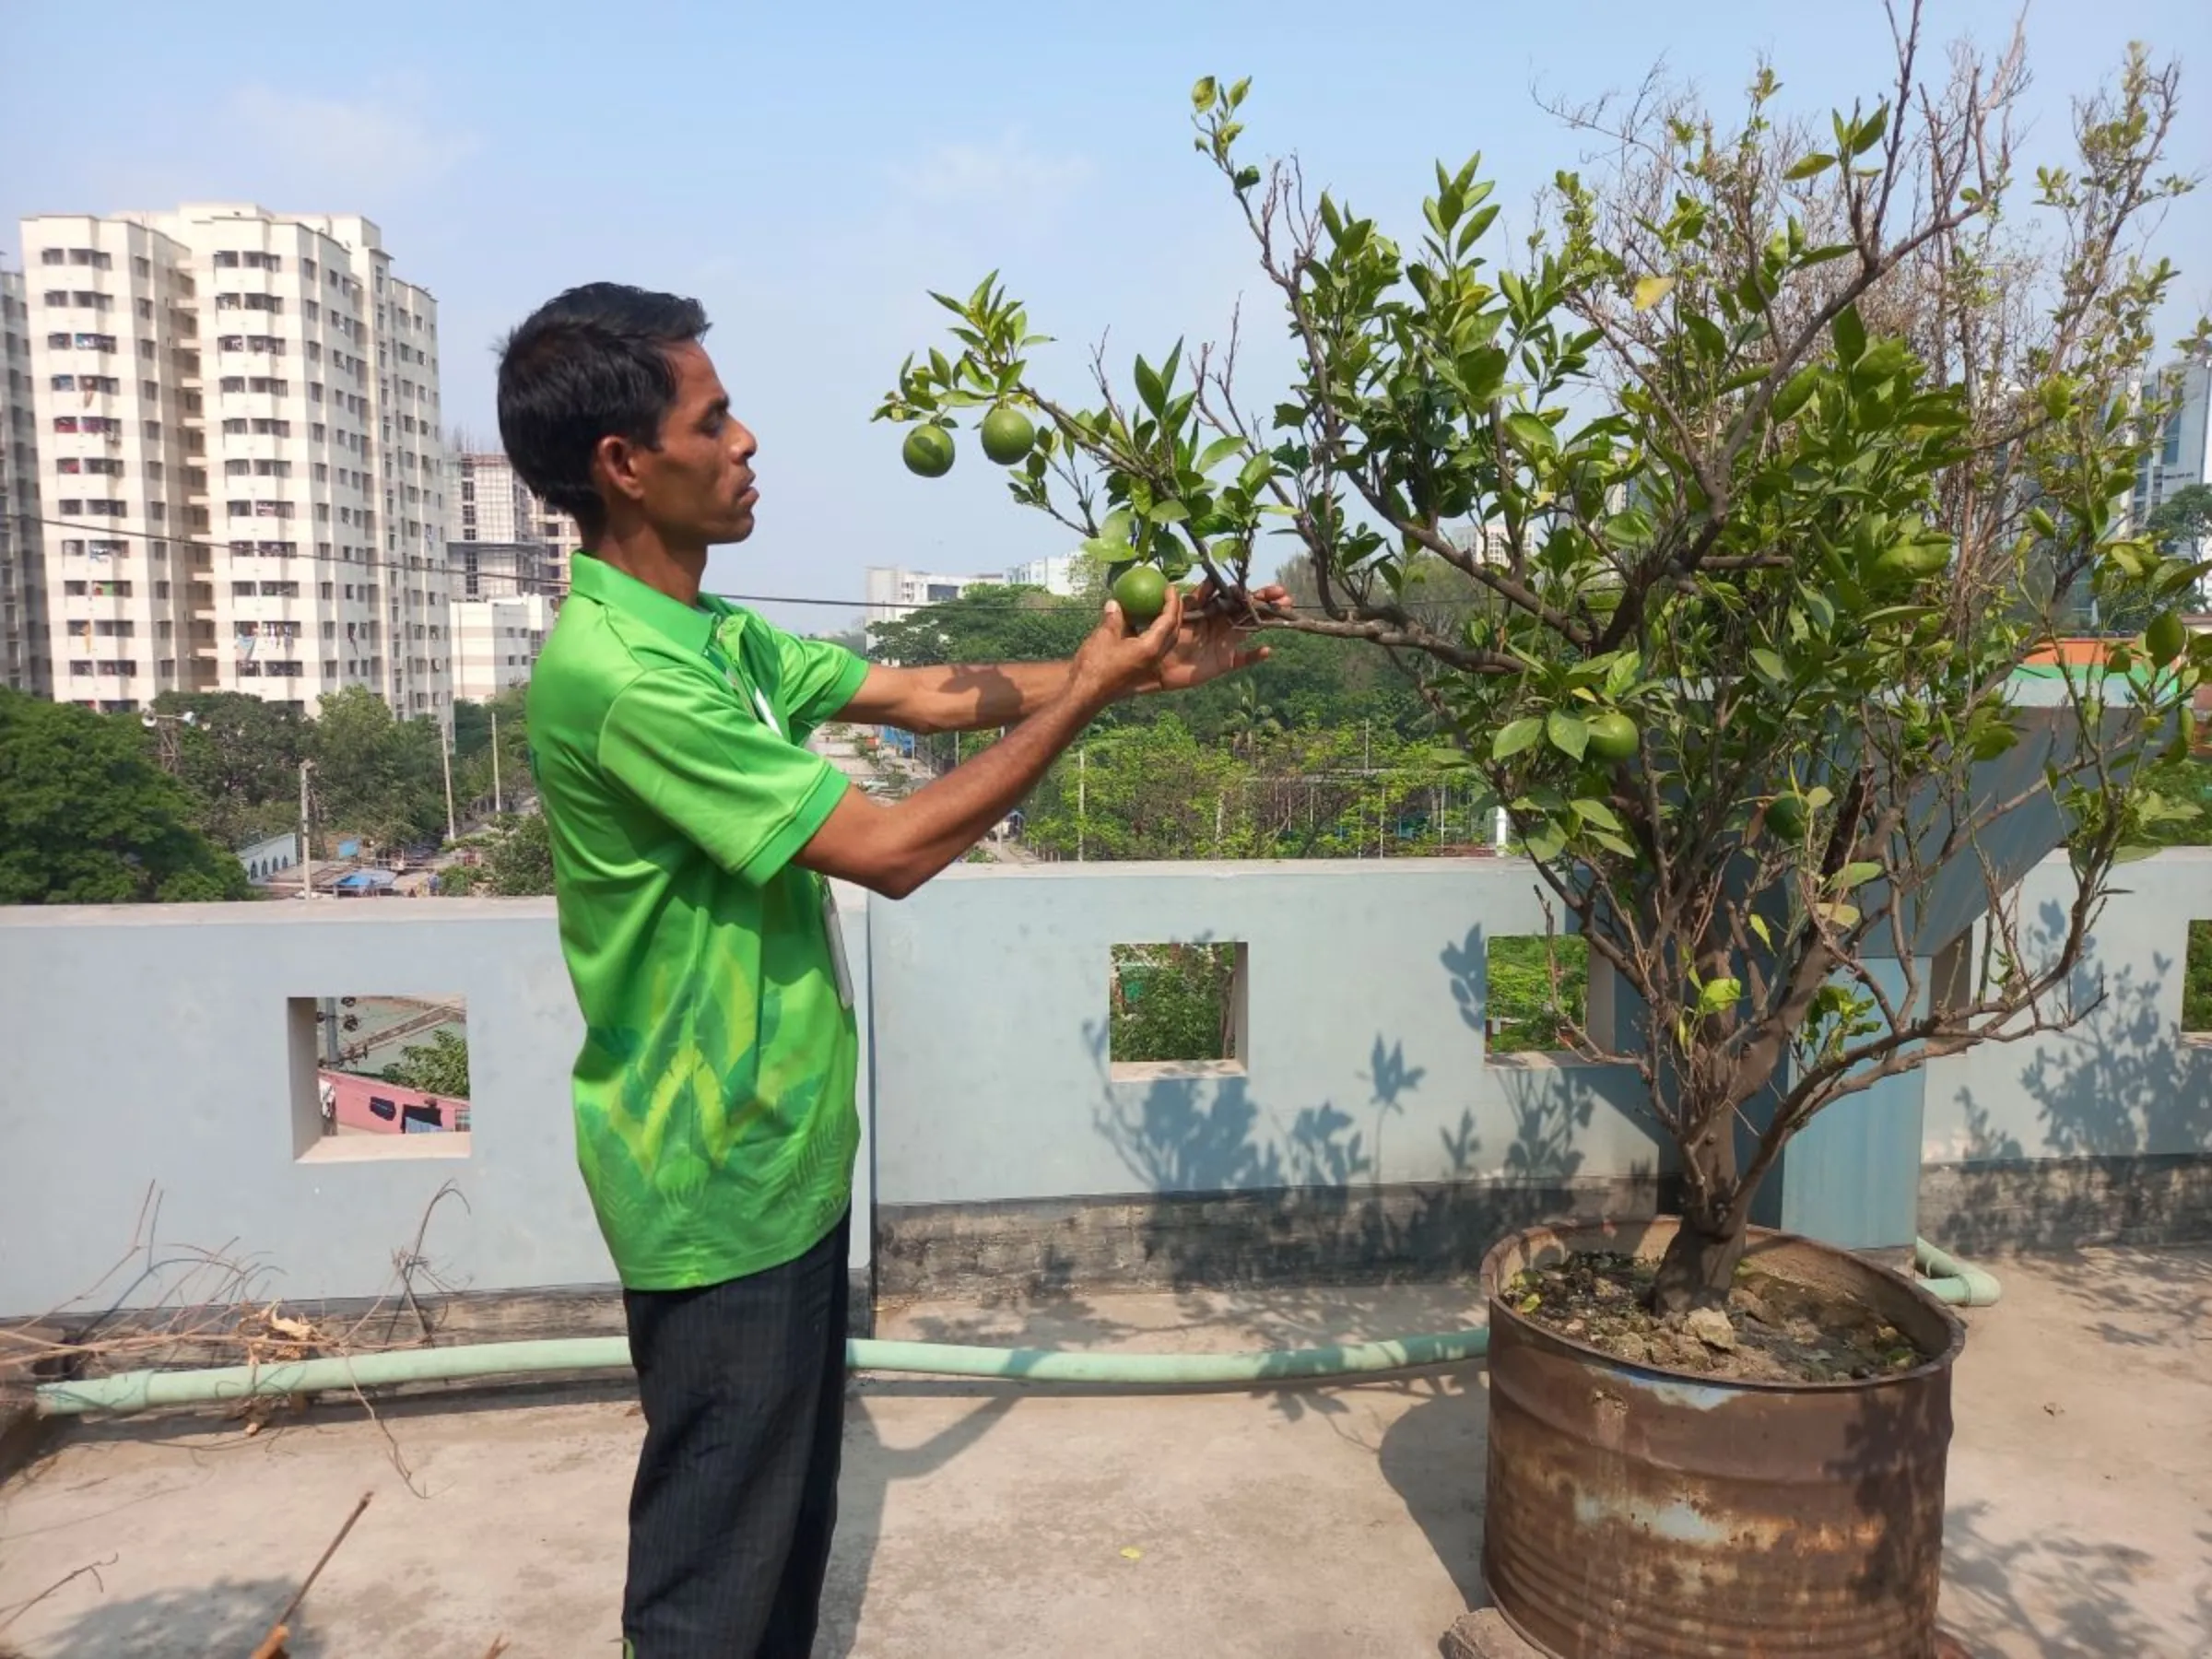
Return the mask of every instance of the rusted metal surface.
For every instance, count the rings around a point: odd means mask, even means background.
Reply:
[[[1523,1269],[1590,1250],[1656,1257],[1674,1227],[1662,1221],[1537,1230],[1503,1241],[1483,1265],[1490,1301],[1489,1441],[1483,1576],[1501,1613],[1528,1641],[1564,1659],[1935,1659],[1952,1368],[1965,1331],[1949,1311],[1898,1277],[1827,1247],[1755,1230],[1749,1256],[1763,1272],[1853,1295],[1937,1358],[1906,1373],[1862,1382],[1790,1385],[1700,1378],[1626,1363],[1533,1324],[1499,1298],[1499,1288]]]

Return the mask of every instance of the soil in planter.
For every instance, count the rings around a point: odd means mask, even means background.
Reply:
[[[1908,1370],[1928,1359],[1907,1335],[1860,1304],[1759,1271],[1748,1265],[1739,1267],[1727,1309],[1658,1316],[1649,1305],[1657,1263],[1615,1254],[1577,1254],[1560,1264],[1521,1271],[1505,1287],[1505,1299],[1524,1316],[1550,1331],[1626,1360],[1689,1373],[1755,1382],[1830,1382],[1877,1377]]]

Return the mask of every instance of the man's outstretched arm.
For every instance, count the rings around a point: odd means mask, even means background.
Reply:
[[[1056,662],[903,667],[872,665],[859,688],[835,719],[854,724],[890,726],[922,735],[996,728],[1017,724],[1044,708],[1066,688],[1071,663]]]
[[[835,718],[853,724],[887,725],[924,735],[1001,728],[1017,724],[1052,704],[1066,688],[1071,664],[1065,661],[908,667],[872,665],[859,689]],[[1206,611],[1210,583],[1190,597],[1174,643],[1152,676],[1132,688],[1136,693],[1189,688],[1267,655],[1265,649],[1241,650],[1242,629],[1226,614]],[[1249,597],[1253,606],[1288,609],[1288,595],[1279,585],[1254,590]]]
[[[1030,715],[1014,721],[1008,736],[903,799],[887,806],[849,789],[796,856],[797,864],[824,875],[849,880],[891,899],[902,899],[957,860],[1030,791],[1056,758],[1104,708],[1156,677],[1175,640],[1181,607],[1172,595],[1163,614],[1141,635],[1127,634],[1119,607],[1109,605],[1102,623],[1074,659],[1057,667],[1057,688]]]

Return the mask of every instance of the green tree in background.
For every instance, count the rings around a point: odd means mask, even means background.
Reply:
[[[2198,558],[2207,538],[2212,536],[2212,486],[2194,484],[2177,489],[2148,514],[2144,527],[2163,551],[2172,557]]]
[[[518,686],[500,692],[483,703],[456,700],[453,710],[453,782],[457,800],[473,803],[492,801],[497,784],[498,805],[505,810],[534,791],[528,764],[527,686]],[[496,724],[498,742],[498,763],[495,774],[491,735]]]
[[[428,1093],[466,1100],[470,1097],[469,1053],[466,1039],[447,1028],[437,1030],[428,1044],[414,1044],[405,1048],[398,1061],[385,1066],[382,1074],[384,1080]]]
[[[491,829],[492,841],[477,865],[453,865],[439,873],[439,890],[442,896],[468,895],[513,897],[550,895],[554,889],[548,824],[540,812],[503,816]]]
[[[186,693],[164,692],[153,701],[154,713],[181,719],[143,734],[149,754],[159,755],[173,743],[179,778],[193,802],[194,824],[217,845],[231,850],[298,826],[299,763],[312,752],[313,730],[302,716],[287,706],[238,692]]]
[[[1114,1061],[1195,1061],[1233,1058],[1230,1002],[1234,975],[1235,946],[1201,943],[1115,947],[1109,1023],[1110,1058]]]
[[[911,666],[930,666],[1004,661],[1050,661],[1071,656],[1097,622],[1098,607],[1051,594],[1037,587],[989,585],[971,588],[955,599],[923,608],[901,618],[872,624],[869,629],[872,660]]]
[[[1501,936],[1488,940],[1485,1015],[1496,1027],[1485,1041],[1488,1053],[1498,1054],[1570,1049],[1568,1031],[1581,1029],[1586,1018],[1588,971],[1587,941],[1577,935],[1563,935],[1552,940],[1542,936]],[[1557,959],[1556,987],[1553,958]]]
[[[0,688],[0,904],[88,903],[219,900],[250,898],[250,886],[239,863],[194,827],[192,797],[148,756],[138,723]]]
[[[398,721],[381,697],[357,685],[323,696],[313,732],[318,830],[359,833],[381,847],[443,837],[446,816],[441,737],[437,724],[427,719]]]

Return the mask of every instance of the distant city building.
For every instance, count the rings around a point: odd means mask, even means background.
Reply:
[[[436,303],[430,293],[394,276],[377,225],[357,215],[280,215],[246,204],[193,204],[167,212],[33,217],[22,222],[42,500],[44,616],[53,697],[113,712],[139,709],[163,691],[237,690],[312,713],[321,695],[356,685],[375,691],[400,715],[450,721],[452,680],[447,559],[451,485],[442,439]]]
[[[0,271],[0,685],[26,692],[51,694],[44,587],[37,432],[25,282],[21,273]]]
[[[872,623],[898,620],[926,606],[949,602],[974,586],[1004,585],[1007,579],[1004,574],[952,575],[910,571],[900,567],[869,567],[865,573],[866,620]]]
[[[474,451],[460,455],[460,542],[535,543],[547,549],[545,566],[548,580],[564,591],[568,582],[570,554],[581,546],[581,531],[575,521],[534,493],[502,453]]]
[[[1078,591],[1079,559],[1075,555],[1060,555],[1033,559],[1009,570],[1006,574],[1007,583],[1038,587],[1056,595],[1074,596]]]
[[[2160,370],[2161,394],[2170,401],[2158,438],[2140,462],[2131,505],[2135,523],[2140,526],[2159,505],[2184,488],[2212,482],[2212,360],[2201,358]]]
[[[550,546],[533,540],[495,542],[489,541],[451,543],[448,547],[455,600],[517,596],[537,593],[559,597],[566,584],[554,574],[558,557]]]
[[[527,683],[554,620],[556,597],[542,592],[453,602],[452,609],[455,637],[455,696],[480,703],[509,688]]]

